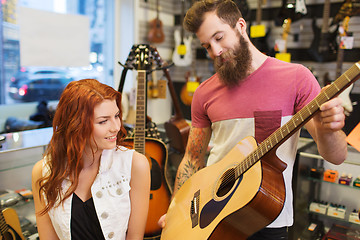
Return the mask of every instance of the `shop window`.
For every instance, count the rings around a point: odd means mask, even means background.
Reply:
[[[114,60],[113,49],[109,49],[108,45],[113,46],[113,17],[114,1],[102,0],[0,0],[1,15],[0,34],[0,105],[18,104],[25,102],[38,102],[44,100],[56,100],[59,96],[58,92],[62,90],[70,81],[85,78],[94,78],[109,85],[113,85],[113,78],[112,74],[114,66]],[[21,44],[25,45],[21,27],[21,21],[26,22],[25,15],[22,9],[30,9],[67,18],[73,17],[75,20],[77,16],[88,19],[88,33],[87,42],[83,41],[83,45],[88,46],[88,56],[86,56],[86,63],[81,65],[41,64],[37,64],[36,59],[44,60],[50,62],[56,58],[56,56],[49,56],[47,51],[40,51],[25,55]],[[49,20],[41,18],[46,33],[47,28],[51,29],[48,24]],[[76,21],[73,23],[75,30],[77,25],[84,26]],[[54,91],[54,94],[45,94],[44,91]],[[32,36],[35,39],[38,33],[34,32]],[[76,37],[76,32],[74,35],[65,37],[68,38]],[[71,41],[66,47],[72,47]],[[80,27],[78,33],[85,29]],[[60,46],[53,46],[55,50]],[[27,62],[23,65],[25,58]]]

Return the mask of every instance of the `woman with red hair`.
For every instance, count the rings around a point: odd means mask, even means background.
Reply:
[[[55,239],[143,239],[148,211],[150,188],[150,169],[146,156],[125,147],[123,141],[126,136],[126,131],[122,123],[121,100],[121,94],[112,88],[93,79],[85,79],[69,83],[62,94],[53,121],[53,135],[42,160],[35,164],[32,175],[32,185],[34,196],[37,226],[40,239],[50,240]]]

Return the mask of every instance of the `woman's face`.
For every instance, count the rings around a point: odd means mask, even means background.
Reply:
[[[91,141],[92,149],[97,150],[111,149],[117,146],[116,145],[117,135],[120,130],[121,125],[120,116],[120,111],[117,105],[115,100],[105,100],[99,104],[94,108],[93,133],[93,140],[96,142]]]

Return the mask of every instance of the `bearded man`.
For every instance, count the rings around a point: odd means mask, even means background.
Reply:
[[[216,73],[208,79],[200,84],[194,94],[191,109],[191,115],[192,125],[189,136],[186,151],[177,171],[173,196],[191,175],[205,167],[221,161],[228,152],[240,141],[249,135],[255,137],[257,143],[264,141],[268,136],[287,122],[299,111],[318,95],[321,89],[316,79],[307,68],[299,64],[289,63],[264,55],[252,44],[247,34],[247,25],[235,4],[230,0],[205,0],[195,2],[193,6],[188,10],[184,20],[184,29],[196,34],[202,45],[214,61]],[[340,131],[344,125],[345,114],[339,98],[335,98],[319,106],[321,111],[305,124],[306,130],[310,133],[317,145],[319,153],[324,159],[334,164],[340,164],[347,158],[347,145],[344,132]],[[284,182],[285,200],[276,218],[271,220],[269,224],[248,238],[252,239],[288,239],[288,229],[293,223],[293,196],[291,183],[299,135],[299,130],[277,148],[276,157],[286,164],[286,169],[281,174]],[[212,148],[206,160],[207,150],[211,138]],[[166,217],[162,217],[159,222],[163,227],[166,223]],[[262,215],[254,209],[250,216]]]

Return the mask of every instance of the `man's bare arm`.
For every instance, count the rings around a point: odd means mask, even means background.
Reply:
[[[189,178],[196,172],[205,167],[205,157],[210,139],[211,135],[211,128],[210,127],[206,128],[191,128],[188,140],[186,151],[182,160],[179,166],[175,180],[174,191],[173,196],[179,188],[183,185],[185,181]]]

